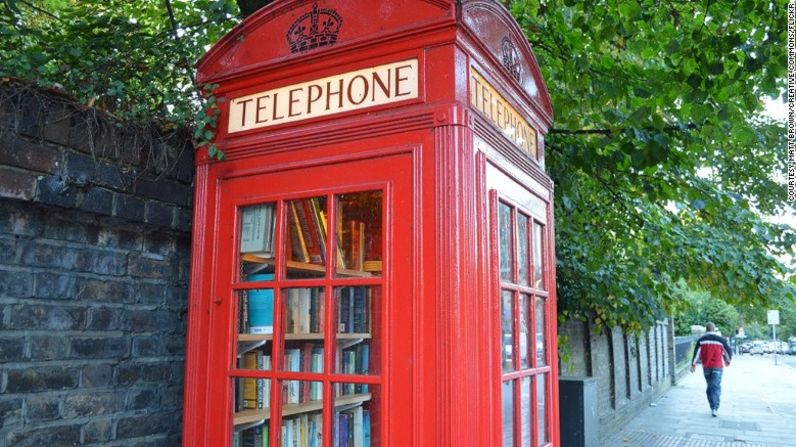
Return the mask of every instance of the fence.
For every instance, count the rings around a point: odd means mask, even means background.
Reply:
[[[681,336],[679,337],[674,337],[675,341],[675,377],[678,378],[685,372],[690,362],[693,349],[693,344],[695,340],[693,336]]]

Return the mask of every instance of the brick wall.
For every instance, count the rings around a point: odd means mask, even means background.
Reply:
[[[626,334],[618,328],[595,333],[589,323],[570,321],[560,326],[559,331],[566,343],[563,348],[569,352],[569,362],[561,365],[562,376],[578,376],[595,377],[597,384],[597,407],[595,413],[599,419],[600,439],[606,439],[619,430],[645,407],[655,400],[672,385],[672,379],[669,368],[671,344],[668,340],[671,336],[668,320],[658,322],[644,334]]]
[[[176,446],[180,443],[186,300],[190,250],[190,214],[192,158],[189,141],[136,135],[136,129],[118,127],[52,93],[0,85],[0,133],[0,360],[0,446]],[[157,167],[156,156],[166,162]]]

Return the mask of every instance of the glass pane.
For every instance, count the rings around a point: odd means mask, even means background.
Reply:
[[[284,418],[282,422],[281,441],[280,445],[286,447],[322,447],[323,420],[322,411],[317,411],[307,412]],[[256,447],[261,447],[261,445],[256,445]]]
[[[539,446],[545,445],[548,441],[547,419],[546,412],[546,374],[541,374],[536,376],[537,414],[537,422],[538,444]]]
[[[276,212],[275,203],[268,203],[241,207],[240,227],[241,281],[255,281],[262,280],[252,276],[256,273],[273,272]]]
[[[323,382],[288,380],[282,382],[282,397],[283,403],[282,410],[281,445],[286,447],[303,446],[316,446],[321,447],[322,443],[323,419],[322,414]]]
[[[324,322],[324,288],[317,287],[315,288],[291,288],[284,291],[283,321],[284,337],[283,369],[289,371],[295,371],[323,373],[323,352],[324,342],[323,338]]]
[[[536,366],[546,366],[546,349],[545,330],[544,332],[546,318],[545,311],[545,300],[541,298],[536,298],[536,305],[535,317],[536,327]]]
[[[234,435],[242,441],[243,430],[252,428],[257,425],[262,426],[263,422],[267,424],[271,416],[271,379],[259,379],[251,377],[239,377],[232,380],[233,394],[235,398],[232,404],[233,416]],[[267,436],[268,426],[264,427],[265,434],[260,432],[259,437]],[[255,435],[255,432],[245,435],[250,437]]]
[[[270,379],[250,378],[234,378],[235,410],[236,415],[234,424],[239,425],[239,418],[245,410],[264,410],[270,408],[270,399],[271,383]],[[246,414],[253,414],[257,412],[250,411]]]
[[[512,281],[511,267],[513,263],[511,245],[511,208],[503,203],[499,203],[499,217],[498,221],[499,235],[499,242],[500,270],[501,280],[506,281]]]
[[[233,433],[232,447],[236,447],[265,446],[269,445],[268,436],[269,438],[269,425],[267,421],[252,427],[249,425],[242,425],[242,427],[250,427],[248,428],[236,428]]]
[[[336,196],[336,223],[335,227],[336,243],[336,271],[339,276],[367,276],[380,275],[382,270],[382,191],[367,191]]]
[[[272,366],[271,340],[246,340],[244,336],[239,335],[238,346],[237,367],[240,369],[267,371],[271,370]]]
[[[518,213],[517,218],[517,251],[518,263],[519,283],[526,286],[530,285],[529,257],[528,242],[528,217]]]
[[[534,271],[534,287],[545,290],[543,274],[543,264],[542,257],[543,247],[542,236],[543,226],[537,223],[534,223],[533,257]]]
[[[512,292],[508,291],[502,291],[501,317],[502,339],[502,347],[503,369],[505,371],[510,371],[514,369],[513,354],[513,339],[512,324],[513,320],[512,297]]]
[[[521,380],[521,432],[522,430],[521,438],[522,442],[521,447],[531,447],[532,431],[531,418],[532,420],[531,407],[531,381],[530,377],[523,377]]]
[[[333,447],[376,447],[380,445],[379,426],[379,391],[379,386],[369,386],[365,384],[350,384],[336,383],[334,387],[335,391],[335,405],[333,415]],[[354,393],[345,392],[349,389],[358,390]]]
[[[528,368],[530,366],[528,352],[529,354],[529,348],[528,344],[529,334],[530,305],[531,301],[529,296],[521,294],[519,298],[519,308],[520,312],[519,319],[519,341],[520,369]]]
[[[503,447],[514,447],[514,402],[513,381],[507,381],[502,383],[502,429]]]
[[[308,411],[314,409],[320,410],[323,396],[323,382],[291,380],[285,380],[281,382],[282,386],[282,400],[284,405],[282,411],[283,417],[302,411]],[[303,406],[298,407],[299,403]]]
[[[253,289],[241,293],[238,316],[238,326],[239,334],[250,334],[258,335],[261,337],[245,337],[245,341],[268,340],[272,338],[273,331],[274,311],[274,298],[273,289]],[[250,276],[260,276],[264,278],[254,280],[268,280],[273,279],[273,274],[259,274]],[[244,339],[239,335],[239,341]]]
[[[321,277],[325,276],[327,225],[326,197],[316,197],[313,198],[293,200],[285,202],[285,212],[287,220],[286,228],[288,233],[284,243],[288,261],[286,278],[293,279]]]
[[[378,307],[380,303],[380,287],[352,286],[350,287],[339,287],[335,289],[335,311],[333,315],[337,329],[335,359],[335,372],[345,374],[378,374],[379,356],[377,339],[380,327]]]

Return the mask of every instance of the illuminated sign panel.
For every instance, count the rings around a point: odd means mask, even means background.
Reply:
[[[533,159],[537,159],[537,135],[535,130],[497,91],[475,69],[471,67],[470,103],[503,131],[504,135],[532,157]]]
[[[292,122],[393,103],[418,97],[418,59],[412,59],[363,69],[261,92],[237,98],[231,100],[228,127],[228,132],[232,133]]]

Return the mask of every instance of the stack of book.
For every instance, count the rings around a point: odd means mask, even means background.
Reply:
[[[240,252],[254,255],[265,258],[269,258],[273,257],[274,247],[275,222],[276,218],[275,208],[273,203],[256,205],[243,208],[242,213],[241,231]]]
[[[371,433],[370,412],[359,405],[352,408],[341,411],[336,413],[336,423],[334,437],[334,447],[371,447]]]
[[[296,417],[284,419],[282,423],[282,445],[285,447],[322,447],[322,413],[316,412],[308,414],[302,414]]]
[[[285,333],[322,333],[324,328],[324,303],[322,289],[318,288],[296,288],[294,289],[287,289],[286,294],[285,311],[286,315],[285,324]]]
[[[267,424],[262,424],[255,427],[239,431],[236,430],[233,435],[233,447],[269,447],[269,429]]]
[[[341,288],[339,293],[338,316],[338,333],[370,333],[371,317],[371,288],[363,286],[347,287]]]
[[[241,411],[249,409],[261,409],[268,408],[270,404],[270,395],[271,385],[270,380],[266,379],[246,378],[238,379],[238,389],[236,393],[236,411]],[[240,368],[252,370],[270,370],[271,366],[271,360],[270,355],[266,355],[259,351],[244,353],[240,362]]]

